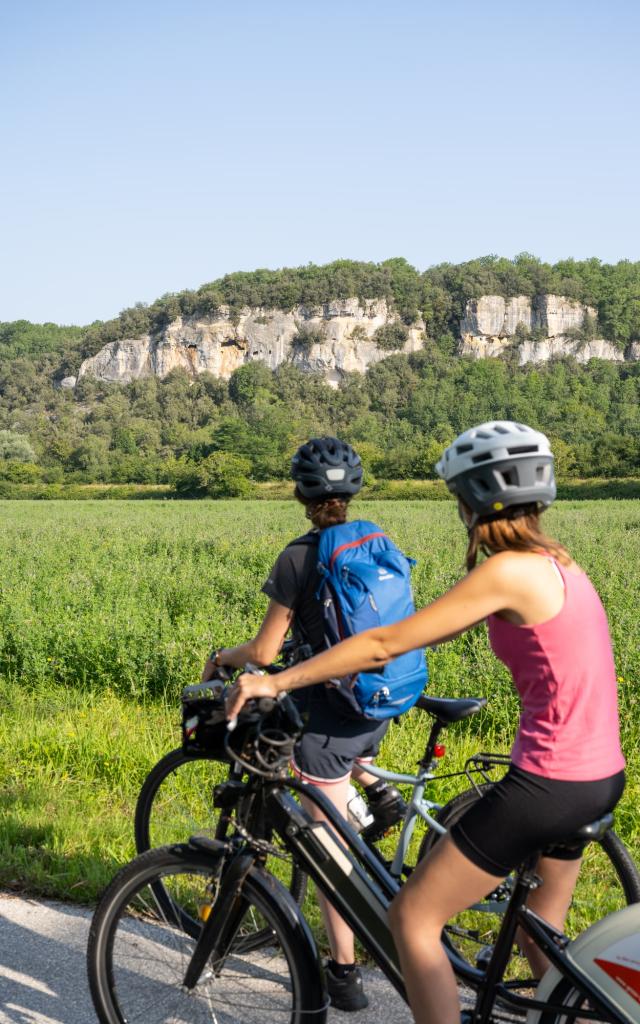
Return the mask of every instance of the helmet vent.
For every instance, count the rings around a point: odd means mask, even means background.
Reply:
[[[493,458],[492,452],[488,451],[488,452],[481,453],[472,457],[472,463],[476,464],[490,460]]]
[[[496,424],[494,428],[496,432],[496,433],[503,434],[507,434],[510,432],[508,428],[505,427],[500,424]]]
[[[537,444],[535,445],[525,445],[521,446],[509,447],[507,450],[510,455],[526,454],[531,453],[537,453],[539,449]]]
[[[519,482],[517,470],[514,466],[513,468],[499,472],[505,486],[518,486]]]
[[[463,454],[467,452],[472,451],[474,445],[470,444],[456,445],[456,452],[459,454]]]

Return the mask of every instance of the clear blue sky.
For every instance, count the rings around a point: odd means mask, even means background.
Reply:
[[[419,268],[491,253],[511,256],[526,249],[551,262],[564,256],[640,259],[639,5],[633,0],[526,1],[432,0],[284,2],[280,0],[3,0],[0,9],[0,319],[83,323],[111,317],[128,305],[209,281],[232,270],[326,262],[341,257],[376,261],[401,254]]]

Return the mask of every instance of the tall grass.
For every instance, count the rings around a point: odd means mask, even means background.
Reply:
[[[178,743],[178,697],[183,685],[196,679],[210,646],[239,642],[256,629],[267,602],[259,590],[277,553],[288,539],[306,528],[299,508],[290,502],[159,503],[85,502],[57,504],[0,502],[4,531],[0,575],[0,884],[89,901],[132,850],[131,810],[143,776],[160,755]],[[548,513],[547,529],[561,539],[590,574],[609,613],[619,675],[624,748],[630,765],[627,793],[617,817],[617,830],[634,847],[638,836],[638,734],[640,730],[640,658],[637,616],[640,594],[640,511],[633,501],[561,502]],[[476,748],[508,751],[517,720],[517,703],[506,672],[489,651],[484,628],[480,627],[430,654],[431,692],[444,695],[487,695],[489,710],[452,730],[448,767],[458,764]],[[418,559],[414,579],[417,603],[426,604],[460,577],[465,538],[451,502],[384,502],[361,505],[361,514],[387,528],[404,550]],[[424,742],[423,718],[414,712],[390,731],[381,755],[382,764],[399,769],[415,764]]]

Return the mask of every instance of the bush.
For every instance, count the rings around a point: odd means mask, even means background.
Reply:
[[[21,434],[7,430],[0,430],[0,459],[13,460],[23,463],[31,463],[35,461],[35,454],[28,438]]]
[[[302,325],[292,340],[292,346],[297,353],[308,356],[313,346],[322,344],[325,340],[325,332],[321,326]]]
[[[387,323],[380,327],[374,332],[373,339],[379,349],[386,351],[396,351],[405,347],[408,336],[408,331],[405,325],[401,323]]]
[[[39,481],[42,476],[42,470],[36,465],[31,462],[20,462],[12,460],[0,462],[0,478],[7,480],[13,483],[33,483]]]
[[[218,451],[198,463],[187,461],[177,464],[174,471],[174,488],[178,494],[194,496],[207,496],[215,498],[245,497],[251,493],[252,487],[248,475],[251,470],[251,463],[248,458],[230,453]]]
[[[207,495],[214,498],[241,497],[247,496],[251,490],[251,484],[248,478],[251,467],[251,461],[243,456],[222,452],[215,452],[202,461],[198,467],[198,475],[201,486]]]

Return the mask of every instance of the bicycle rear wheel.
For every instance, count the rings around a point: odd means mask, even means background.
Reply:
[[[565,933],[573,939],[596,920],[631,903],[640,902],[640,874],[626,847],[611,829],[599,843],[592,843],[586,848],[580,873],[565,926]],[[512,880],[508,878],[480,903],[458,915],[445,929],[444,941],[471,964],[482,966],[491,954],[512,889]],[[486,784],[458,795],[439,812],[438,819],[448,830],[489,789],[491,784]],[[526,959],[515,946],[506,976],[507,980],[531,980],[531,973]],[[419,853],[419,859],[426,855],[439,839],[439,833],[431,829],[424,837]]]
[[[227,836],[229,825],[221,812],[213,806],[213,787],[227,778],[230,769],[228,764],[213,759],[185,754],[180,747],[167,754],[151,769],[144,782],[137,800],[134,819],[135,841],[138,854],[165,844],[185,842],[191,835],[205,835],[221,839]],[[269,857],[266,866],[286,886],[297,903],[301,903],[305,896],[307,875],[287,857]],[[197,935],[201,924],[185,912],[184,927],[193,936]],[[170,912],[169,894],[163,893],[162,882],[158,881],[155,896],[163,903],[165,911]]]
[[[563,978],[548,995],[548,1002],[554,1005],[566,1007],[566,1013],[551,1010],[543,1011],[537,1019],[540,1024],[576,1024],[576,1013],[582,1008],[588,1007],[588,1002],[580,991],[567,979]],[[608,1017],[598,1017],[604,1024],[608,1021]]]
[[[217,876],[222,863],[185,845],[152,850],[137,858],[119,872],[100,900],[91,925],[87,956],[90,990],[99,1021],[104,1024],[231,1024],[240,1020],[246,1024],[324,1024],[327,1008],[317,954],[307,926],[286,891],[269,874],[253,868],[241,883],[245,905],[240,927],[229,947],[216,962],[208,962],[195,988],[187,992],[183,985],[186,968],[194,951],[195,941],[184,928],[180,915],[167,913],[153,895],[159,881],[174,897],[173,904],[188,908],[191,915],[202,920],[215,911]],[[254,938],[266,932],[270,940],[256,946]]]

